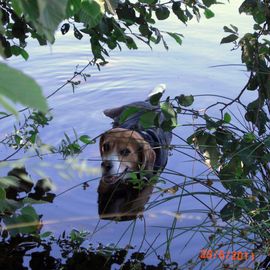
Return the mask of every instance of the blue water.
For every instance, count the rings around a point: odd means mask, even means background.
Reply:
[[[240,51],[230,51],[233,45],[219,45],[221,38],[227,35],[222,31],[223,26],[231,23],[239,27],[240,32],[252,31],[252,25],[248,17],[238,15],[237,8],[241,0],[213,8],[216,17],[210,20],[203,18],[199,24],[195,21],[186,26],[174,19],[165,25],[161,22],[160,27],[165,30],[184,34],[183,45],[179,46],[168,36],[169,52],[159,45],[152,50],[140,43],[139,50],[131,51],[126,49],[111,52],[108,64],[98,71],[96,67],[91,67],[84,71],[92,76],[76,87],[74,94],[69,84],[48,100],[52,109],[53,121],[41,131],[40,137],[44,143],[58,145],[64,137],[64,132],[74,139],[73,128],[80,135],[86,134],[94,138],[110,128],[111,121],[101,113],[105,109],[139,100],[144,100],[148,92],[158,84],[163,83],[167,85],[166,95],[173,97],[182,94],[214,94],[235,97],[246,82],[247,76],[240,61]],[[97,192],[100,158],[97,143],[87,147],[79,157],[80,162],[85,160],[90,172],[84,173],[75,172],[58,156],[47,155],[42,161],[36,158],[27,161],[27,168],[36,179],[41,176],[41,171],[51,178],[55,186],[55,193],[58,194],[78,184],[90,179],[94,179],[86,191],[80,186],[56,198],[54,203],[43,206],[37,206],[38,211],[43,214],[44,225],[43,230],[57,233],[75,228],[92,232],[91,240],[95,245],[101,241],[104,245],[120,241],[117,246],[125,247],[128,243],[138,248],[144,239],[142,251],[148,249],[150,244],[157,238],[152,247],[156,248],[166,240],[167,229],[171,226],[179,202],[179,198],[164,203],[153,208],[145,213],[145,220],[137,220],[132,238],[131,227],[121,239],[121,234],[130,226],[131,222],[118,223],[99,220],[97,213]],[[34,42],[30,42],[28,48],[30,59],[26,62],[18,58],[8,59],[9,64],[32,76],[42,87],[44,94],[47,96],[71,78],[78,64],[78,71],[92,59],[89,42],[86,37],[79,41],[74,38],[71,32],[64,36],[57,32],[55,45],[40,47]],[[185,233],[174,238],[171,245],[172,259],[180,263],[184,263],[193,256],[197,257],[207,241],[209,235],[196,232],[196,226],[207,219],[207,208],[199,201],[189,196],[182,198],[180,209],[182,216],[177,220],[175,235],[180,234],[182,227],[195,226],[194,230],[188,229]],[[190,176],[198,176],[207,168],[180,153],[173,151],[166,168]],[[180,126],[174,132],[185,139],[193,129],[182,125],[193,123],[192,118],[179,118]],[[193,105],[198,109],[202,109],[217,101],[216,97],[202,97]],[[199,198],[214,210],[220,200],[203,196]],[[185,181],[184,177],[164,173],[163,177],[179,184]],[[2,126],[4,133],[12,129],[15,119],[10,117]],[[195,184],[186,188],[191,192],[206,190],[201,185]],[[172,144],[183,144],[181,140],[174,137]],[[148,262],[155,262],[156,258],[153,254],[148,257]],[[214,68],[211,66],[239,64],[239,66],[223,66]],[[165,245],[156,251],[163,255]],[[173,184],[159,185],[162,189]],[[151,201],[155,200],[158,194],[153,194]],[[142,238],[146,228],[146,239]]]

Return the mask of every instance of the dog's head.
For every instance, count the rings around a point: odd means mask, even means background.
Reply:
[[[125,180],[131,177],[128,175],[132,172],[144,171],[149,172],[153,171],[156,155],[149,143],[144,140],[144,139],[138,132],[121,128],[115,128],[108,131],[101,136],[100,141],[100,150],[102,161],[101,165],[102,169],[102,177],[101,181],[109,185],[115,184],[120,180]]]
[[[154,186],[147,185],[142,190],[134,189],[132,185],[129,184],[130,174],[133,172],[137,173],[143,171],[144,171],[150,175],[153,171],[156,155],[148,142],[147,143],[138,132],[121,128],[114,128],[103,134],[100,140],[100,150],[102,161],[101,165],[102,169],[102,177],[98,189],[98,208],[100,217],[104,219],[111,219],[126,220],[133,219],[143,212],[144,206],[148,201]],[[138,179],[139,181],[143,181],[143,179]]]

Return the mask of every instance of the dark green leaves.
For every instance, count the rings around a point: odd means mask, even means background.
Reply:
[[[155,126],[155,125],[154,121],[157,115],[156,112],[152,111],[150,111],[143,113],[140,117],[140,123],[144,129],[147,129]]]
[[[224,221],[228,221],[232,219],[232,218],[237,219],[239,219],[241,217],[242,213],[242,211],[240,207],[238,207],[233,203],[228,203],[221,209],[220,213],[221,219]]]
[[[35,233],[37,232],[40,226],[40,219],[35,210],[32,206],[27,206],[23,208],[22,208],[20,214],[13,215],[12,217],[6,217],[5,216],[4,221],[7,226],[7,230],[8,229],[11,235],[15,235],[18,233],[22,233],[26,234]]]
[[[81,7],[81,0],[68,0],[68,2],[66,12],[66,18],[67,18],[74,16],[78,11],[79,13],[79,11]]]
[[[119,119],[119,123],[121,124],[123,123],[133,115],[138,112],[140,111],[140,109],[136,107],[129,107],[125,109],[121,114]]]
[[[44,35],[49,42],[52,43],[54,42],[54,33],[60,23],[66,16],[66,12],[67,4],[68,0],[23,0],[16,3],[17,11],[21,10],[24,14],[27,21],[31,22],[39,33],[39,34]]]
[[[16,56],[21,55],[26,61],[29,57],[29,56],[27,52],[22,48],[18,46],[14,45],[10,47],[11,51],[12,54]]]
[[[256,125],[259,131],[259,135],[261,135],[266,132],[266,125],[269,121],[269,119],[267,115],[262,107],[262,103],[260,99],[258,99],[248,104],[247,109],[247,113],[246,111],[245,118],[246,120],[251,122]]]
[[[257,1],[255,0],[245,0],[241,5],[239,8],[239,13],[246,12],[244,13],[248,13],[250,12],[257,7]]]
[[[172,8],[173,12],[177,17],[180,21],[181,20],[185,25],[188,20],[188,16],[185,13],[181,8],[181,3],[179,2],[173,2]]]
[[[230,190],[233,196],[242,196],[244,193],[244,189],[243,184],[247,184],[250,182],[246,181],[247,182],[239,180],[241,179],[245,179],[246,178],[244,174],[243,168],[243,164],[240,158],[238,157],[233,157],[227,164],[222,167],[219,173],[219,177],[221,181],[221,182],[226,189]]]
[[[148,4],[152,4],[157,1],[155,0],[139,0],[139,2]]]
[[[194,97],[191,95],[187,96],[182,94],[181,96],[180,94],[180,96],[176,98],[179,104],[180,105],[186,107],[190,106],[192,105],[194,101]]]
[[[75,27],[74,28],[74,34],[75,38],[76,38],[80,40],[84,37],[83,36],[81,32]]]
[[[226,43],[230,43],[236,41],[238,38],[239,37],[235,34],[230,34],[230,35],[223,38],[220,43],[222,44]]]
[[[265,8],[266,10],[265,4],[255,0],[245,0],[241,5],[239,8],[239,13],[245,13],[249,15],[252,15],[254,20],[259,24],[261,24],[265,22],[266,20],[266,13]]]
[[[68,23],[66,23],[62,25],[61,28],[61,32],[63,35],[67,33],[68,32],[70,28],[70,24]]]
[[[202,1],[205,6],[210,7],[211,5],[216,3],[216,0],[204,0]]]
[[[229,32],[230,33],[237,34],[238,32],[238,28],[235,26],[231,24],[230,26],[232,27],[230,29],[228,26],[224,26],[223,28],[224,32]]]
[[[158,20],[164,20],[168,18],[170,14],[170,12],[168,8],[164,6],[161,6],[157,8],[156,11],[156,16]]]
[[[170,131],[174,129],[177,125],[177,115],[172,105],[169,101],[167,101],[161,104],[161,110],[165,117],[165,119],[161,124],[161,128],[165,131]]]
[[[225,37],[221,40],[221,44],[226,43],[228,43],[233,42],[237,40],[239,35],[238,32],[238,28],[235,26],[231,24],[230,23],[230,27],[226,26],[223,27],[224,31],[230,33],[231,33],[231,34]]]
[[[219,161],[220,155],[219,149],[215,136],[209,133],[207,133],[201,130],[199,130],[190,136],[187,140],[189,144],[193,144],[197,147],[199,151],[203,156],[205,160],[206,165],[212,168],[213,169],[217,169],[220,165]]]
[[[167,34],[173,38],[179,45],[182,45],[182,39],[181,38],[183,35],[177,33],[167,32]]]

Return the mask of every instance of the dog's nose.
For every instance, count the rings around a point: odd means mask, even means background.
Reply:
[[[113,167],[111,161],[104,161],[101,163],[101,167],[105,169],[104,170],[107,172],[111,170],[110,169]]]

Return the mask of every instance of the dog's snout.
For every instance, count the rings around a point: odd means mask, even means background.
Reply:
[[[111,170],[113,166],[111,162],[112,161],[104,161],[101,163],[101,167],[107,172]]]

